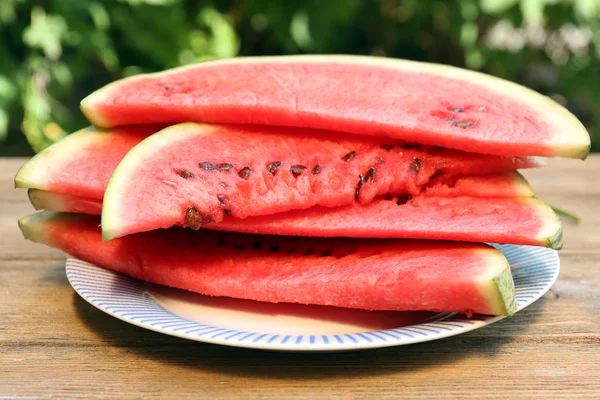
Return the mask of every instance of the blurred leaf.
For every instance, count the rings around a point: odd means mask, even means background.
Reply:
[[[499,14],[503,12],[516,5],[520,0],[480,0],[481,8],[485,13],[492,14]],[[528,0],[533,2],[537,2],[539,0]]]
[[[92,19],[96,28],[103,31],[107,30],[110,26],[110,17],[104,6],[100,3],[94,1],[89,8],[89,12]]]
[[[471,22],[467,22],[462,25],[461,29],[460,38],[460,42],[462,46],[468,48],[472,47],[475,43],[478,37],[478,28],[476,24]]]
[[[176,4],[181,3],[182,0],[118,0],[121,2],[136,6],[136,5],[140,5],[144,4],[156,6],[164,6]]]
[[[24,43],[31,47],[42,49],[48,59],[56,59],[60,57],[62,51],[61,40],[68,31],[66,23],[63,17],[58,15],[47,15],[42,7],[34,7],[31,12],[31,25],[23,32],[23,39]]]
[[[290,25],[290,34],[296,45],[300,48],[305,50],[309,48],[313,42],[310,31],[309,26],[309,16],[307,12],[303,10],[298,10],[293,14],[292,19]]]
[[[521,0],[520,3],[521,12],[523,15],[523,19],[529,24],[538,26],[542,25],[545,5],[546,1],[542,0]]]
[[[0,141],[4,140],[8,134],[9,118],[7,111],[1,108],[0,109]]]
[[[230,23],[223,17],[223,15],[213,8],[206,8],[201,11],[198,18],[200,22],[209,27],[212,35],[209,40],[210,45],[209,49],[210,55],[211,55],[217,58],[229,58],[237,55],[240,47],[238,38],[234,29]]]
[[[49,143],[44,138],[42,127],[49,119],[51,115],[51,108],[47,97],[44,96],[41,87],[44,85],[47,78],[44,73],[39,72],[31,77],[28,82],[25,93],[24,102],[24,111],[23,129],[26,137],[29,143],[35,152],[39,152],[48,146]]]
[[[15,99],[18,93],[18,90],[14,83],[9,80],[7,76],[0,75],[0,99],[8,102]]]
[[[597,0],[576,0],[574,8],[577,15],[582,19],[587,21],[591,21],[597,18],[600,14],[600,2]]]

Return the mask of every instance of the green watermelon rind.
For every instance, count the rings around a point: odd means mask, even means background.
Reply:
[[[510,266],[506,260],[507,267],[500,273],[492,280],[495,290],[490,293],[497,293],[497,296],[489,303],[497,307],[493,309],[495,314],[511,316],[515,314],[517,310],[517,305],[515,289],[513,278],[510,270]]]
[[[511,272],[510,265],[502,252],[494,248],[495,252],[486,251],[481,254],[488,259],[483,262],[486,264],[492,266],[481,275],[479,291],[488,304],[492,314],[510,316],[514,314],[517,309],[515,289],[514,283]]]
[[[291,56],[243,57],[233,59],[209,61],[210,65],[224,65],[244,63],[262,63],[266,62],[289,63],[303,62],[356,64],[390,68],[405,71],[415,71],[437,75],[461,81],[487,89],[497,94],[518,100],[537,112],[540,120],[546,121],[550,130],[550,138],[539,144],[539,148],[544,154],[537,155],[565,157],[585,159],[589,153],[591,144],[589,135],[582,123],[570,112],[550,98],[516,83],[475,71],[444,65],[397,59],[368,56],[334,55],[296,55]],[[142,80],[148,77],[163,77],[199,67],[205,63],[189,65],[151,74],[144,74],[130,77],[110,83],[89,95],[81,101],[81,110],[92,124],[99,127],[110,127],[111,123],[95,112],[94,105],[100,104],[112,93],[117,91],[121,85]]]
[[[541,244],[546,247],[558,250],[562,249],[563,245],[563,230],[561,220],[551,207],[536,197],[531,197],[525,200],[538,203],[539,207],[537,207],[539,213],[541,213],[541,220],[546,222],[539,236]]]
[[[49,246],[53,246],[52,242],[46,232],[45,225],[50,221],[55,220],[60,218],[61,213],[50,211],[42,211],[44,212],[39,212],[20,218],[17,223],[25,239],[33,241],[33,242],[45,244]]]

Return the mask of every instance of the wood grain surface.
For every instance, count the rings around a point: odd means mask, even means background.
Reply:
[[[593,156],[584,162],[569,160],[552,160],[549,167],[525,173],[540,198],[575,212],[583,218],[579,226],[564,221],[565,245],[560,254],[562,265],[559,279],[550,292],[537,302],[513,317],[476,331],[434,342],[369,351],[321,354],[291,354],[237,349],[188,341],[148,331],[117,320],[88,305],[70,289],[64,270],[64,253],[23,240],[16,224],[17,218],[32,212],[24,190],[13,190],[13,176],[25,159],[0,159],[0,398],[257,398],[366,399],[401,398],[472,399],[509,398],[600,399],[600,169],[600,156]]]

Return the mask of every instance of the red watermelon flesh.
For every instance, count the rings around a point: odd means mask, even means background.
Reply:
[[[460,196],[490,198],[503,198],[532,197],[534,193],[531,187],[522,175],[515,171],[487,175],[464,177],[453,177],[443,180],[436,178],[431,181],[418,196],[437,197],[456,197]],[[103,193],[96,198],[36,189],[28,189],[28,196],[33,206],[38,210],[48,210],[64,212],[71,212],[96,215],[101,215]],[[72,192],[77,193],[81,192],[78,187],[72,186]]]
[[[58,192],[93,198],[102,199],[108,182],[114,170],[120,161],[131,148],[150,135],[162,129],[165,126],[151,125],[145,126],[134,126],[120,127],[105,131],[98,131],[92,128],[83,129],[70,135],[49,147],[32,158],[20,169],[15,178],[15,187],[33,188]]]
[[[559,220],[550,207],[535,198],[484,198],[462,197],[445,198],[420,195],[411,199],[403,198],[377,199],[368,205],[356,204],[334,208],[314,207],[310,209],[242,219],[228,217],[217,223],[208,223],[203,227],[210,229],[261,234],[325,237],[429,239],[530,245],[551,247],[559,250],[562,246],[562,228]],[[30,190],[29,197],[35,209],[100,215],[103,201],[57,193],[34,190]]]
[[[128,126],[99,131],[89,128],[76,132],[33,157],[20,169],[15,179],[15,187],[31,188],[97,199],[102,199],[111,175],[118,164],[128,151],[146,137],[160,130],[162,126]],[[457,190],[464,195],[467,190],[470,196],[473,190],[483,196],[486,191],[497,197],[501,191],[510,196],[522,190],[531,191],[527,184],[522,185],[513,177],[503,178],[499,176],[487,183],[480,180],[477,184],[467,184],[456,181],[455,177],[445,178],[441,176],[433,180],[436,184],[431,189],[438,195],[450,196]],[[495,158],[490,157],[488,169],[501,171],[512,168],[517,169],[539,167],[545,165],[543,159],[532,157]],[[423,150],[429,151],[428,147]]]
[[[417,196],[404,203],[405,199],[392,198],[388,200],[380,198],[367,205],[356,204],[334,208],[313,207],[307,210],[297,210],[279,214],[255,217],[245,219],[227,218],[216,224],[207,224],[205,228],[259,234],[335,237],[431,239],[530,245],[551,247],[557,249],[562,248],[562,227],[559,219],[551,208],[536,198],[486,198],[458,197],[450,198]]]
[[[410,142],[441,146],[465,151],[501,155],[533,155],[584,158],[589,152],[590,138],[582,124],[564,108],[550,99],[522,86],[487,75],[448,66],[372,57],[350,56],[297,56],[244,58],[203,63],[154,74],[140,75],[115,82],[92,94],[81,102],[82,111],[95,126],[106,127],[129,124],[199,122],[272,125],[322,129],[366,135],[386,136]]]
[[[216,126],[187,123],[169,127],[143,141],[129,151],[113,173],[104,196],[103,213],[103,230],[107,239],[138,232],[184,224],[196,230],[210,221],[220,222],[225,215],[243,219],[252,216],[266,215],[316,206],[333,207],[359,202],[366,205],[377,196],[385,194],[412,195],[419,193],[435,178],[443,179],[459,176],[480,175],[517,168],[522,159],[466,153],[444,149],[394,146],[381,140],[330,134],[330,140],[323,140],[324,133],[316,131],[295,131],[280,128]]]
[[[19,225],[26,238],[55,247],[85,261],[147,281],[214,296],[224,296],[262,301],[325,305],[373,310],[422,310],[511,315],[516,309],[514,286],[507,261],[499,251],[482,244],[475,244],[421,241],[327,239],[257,236],[206,231],[196,232],[175,228],[132,235],[108,242],[102,241],[98,217],[43,212],[19,219]]]

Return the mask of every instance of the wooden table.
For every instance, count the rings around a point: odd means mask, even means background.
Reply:
[[[0,398],[155,398],[159,397],[258,398],[397,398],[515,398],[579,398],[600,399],[600,226],[600,154],[582,162],[570,160],[553,160],[550,167],[526,173],[540,198],[573,211],[584,219],[578,226],[565,222],[565,246],[561,253],[562,268],[559,280],[545,297],[513,317],[476,331],[434,342],[369,351],[325,354],[295,354],[254,351],[198,343],[155,333],[122,322],[97,310],[82,300],[69,286],[64,271],[64,255],[58,251],[23,240],[16,224],[17,218],[31,212],[24,190],[13,190],[13,177],[24,159],[0,159]]]

